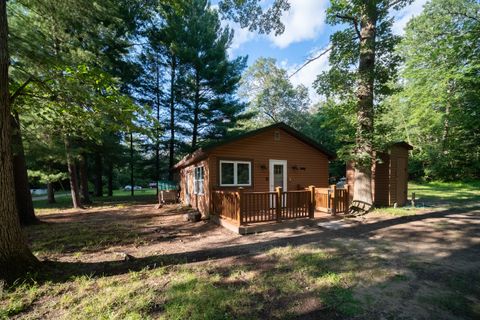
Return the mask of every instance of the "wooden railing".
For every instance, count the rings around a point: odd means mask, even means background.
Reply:
[[[315,204],[316,210],[330,213],[334,215],[338,213],[347,213],[349,208],[349,189],[348,185],[344,188],[337,188],[336,185],[332,185],[328,188],[315,188]]]
[[[240,192],[241,206],[241,224],[248,223],[264,222],[271,221],[275,221],[278,219],[276,207],[277,200],[278,196],[276,192]]]
[[[282,188],[277,188],[275,192],[246,192],[241,189],[235,192],[223,191],[212,191],[212,203],[213,213],[218,216],[225,219],[233,220],[239,225],[300,218],[313,218],[315,210],[322,211],[335,214],[348,211],[349,200],[348,193],[348,189],[340,189],[335,186],[328,188],[316,188],[312,186],[304,190],[289,191],[283,192]]]
[[[213,203],[212,207],[214,214],[222,218],[231,220],[240,221],[240,202],[239,193],[237,192],[213,191],[212,196],[212,203]]]
[[[282,188],[277,188],[276,192],[244,192],[242,189],[237,192],[215,191],[212,192],[212,203],[213,213],[218,216],[225,219],[234,220],[239,224],[257,223],[289,219],[313,217],[314,210],[313,201],[314,189],[283,192]]]
[[[293,191],[283,192],[281,195],[281,219],[291,219],[309,217],[311,208],[311,191],[301,190],[299,191]]]

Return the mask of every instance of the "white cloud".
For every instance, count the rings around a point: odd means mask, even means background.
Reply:
[[[392,28],[393,33],[399,35],[404,35],[404,29],[411,18],[415,16],[420,14],[423,10],[423,6],[428,0],[416,0],[412,3],[401,10],[397,12],[392,12],[395,18],[395,21]]]
[[[239,24],[232,22],[229,23],[230,28],[234,30],[234,35],[232,43],[230,49],[232,51],[239,48],[241,45],[249,41],[254,39],[257,35],[256,33],[252,32],[251,32],[246,28],[241,28]]]
[[[294,75],[290,79],[295,86],[302,85],[306,86],[309,90],[310,98],[313,102],[317,102],[320,98],[313,87],[313,84],[317,77],[322,71],[326,71],[330,68],[328,59],[330,54],[328,52],[307,65]],[[295,64],[289,66],[287,61],[280,62],[280,66],[287,69],[288,74],[292,74],[301,67],[303,63],[301,64]],[[310,57],[316,57],[326,49],[324,48],[320,49],[316,49],[311,52]]]
[[[295,0],[290,2],[291,7],[290,10],[284,13],[281,19],[285,26],[285,32],[281,35],[277,36],[271,35],[269,37],[272,42],[277,46],[281,48],[287,47],[293,43],[316,38],[318,34],[322,31],[325,25],[325,11],[329,1],[323,0]]]

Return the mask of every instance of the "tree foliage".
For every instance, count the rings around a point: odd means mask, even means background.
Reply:
[[[296,87],[291,83],[286,70],[278,67],[274,58],[260,58],[251,66],[247,70],[242,77],[239,94],[244,99],[249,102],[247,112],[251,112],[254,116],[251,120],[247,121],[247,127],[252,128],[256,128],[268,125],[273,123],[284,122],[300,130],[309,110],[311,102],[308,95],[308,90],[303,84]]]
[[[403,80],[399,86],[402,90],[388,101],[388,110],[382,122],[391,133],[392,139],[404,139],[414,145],[412,173],[417,177],[424,176],[428,179],[438,179],[451,180],[480,177],[480,133],[476,120],[480,112],[480,46],[480,4],[476,1],[434,0],[426,4],[422,14],[412,19],[407,26],[405,37],[399,46],[397,51],[406,59],[401,75]]]

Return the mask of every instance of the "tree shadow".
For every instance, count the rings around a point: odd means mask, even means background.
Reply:
[[[318,243],[334,239],[368,239],[378,230],[423,220],[445,218],[451,215],[467,214],[480,209],[480,205],[469,208],[450,209],[412,216],[406,216],[357,225],[339,230],[320,229],[314,233],[243,244],[236,244],[192,251],[159,255],[137,258],[130,261],[73,262],[63,262],[47,261],[43,263],[47,277],[42,280],[56,282],[63,282],[68,280],[72,277],[84,275],[99,276],[110,276],[122,274],[132,271],[137,271],[147,268],[152,268],[213,260],[236,257],[246,257],[261,254],[274,247],[297,246]],[[461,228],[464,239],[458,241],[462,245],[470,245],[470,239],[480,233],[480,224],[473,224],[469,227],[459,223],[455,228]],[[394,238],[411,239],[416,242],[418,234],[406,228],[396,229]],[[428,241],[444,241],[439,234]],[[471,213],[472,219],[480,220],[480,214]],[[206,235],[209,231],[210,224],[202,230]]]

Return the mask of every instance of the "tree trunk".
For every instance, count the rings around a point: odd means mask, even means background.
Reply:
[[[7,42],[8,36],[8,32],[6,8],[6,0],[0,0],[0,281],[12,282],[30,270],[32,270],[38,262],[29,249],[27,245],[26,239],[21,229],[16,205],[11,138],[11,112],[9,104],[8,77],[8,70],[9,62]]]
[[[80,182],[81,200],[82,204],[91,204],[91,200],[90,198],[88,184],[88,174],[87,161],[87,157],[85,153],[80,154],[79,168],[80,178]]]
[[[375,58],[376,15],[377,15],[375,2],[365,4],[366,8],[361,18],[359,65],[358,70],[359,74],[358,85],[356,94],[357,98],[357,120],[356,141],[355,156],[356,160],[355,169],[355,179],[353,200],[359,201],[371,205],[373,204],[372,193],[372,174],[371,170],[372,162],[373,148],[372,144],[374,131],[373,121],[374,117],[374,109],[373,104],[374,100]]]
[[[130,176],[131,194],[132,198],[134,195],[134,161],[133,156],[134,158],[133,139],[133,134],[134,133],[130,132]]]
[[[158,196],[159,191],[158,186],[159,177],[160,171],[160,105],[161,101],[160,94],[160,74],[158,58],[157,56],[156,67],[156,117],[157,121],[156,128],[156,152],[155,173],[156,195]]]
[[[102,178],[103,170],[103,161],[102,156],[100,152],[96,152],[95,155],[95,191],[95,196],[98,197],[102,197],[103,195],[103,182]]]
[[[24,151],[18,114],[14,111],[14,115],[11,116],[12,134],[13,165],[14,170],[15,192],[18,213],[21,225],[30,225],[39,223],[39,221],[35,215],[32,198],[29,185]]]
[[[195,85],[195,96],[194,105],[193,116],[194,116],[193,120],[192,141],[192,151],[196,150],[197,145],[198,133],[199,118],[200,98],[200,81],[198,71],[196,72]]]
[[[52,182],[48,182],[47,185],[47,202],[50,204],[52,204],[56,203],[55,196],[55,191]]]
[[[448,143],[450,126],[449,122],[450,114],[450,107],[451,105],[449,100],[447,100],[445,108],[445,113],[443,119],[443,125],[442,144],[442,152],[445,154],[449,153],[448,152]]]
[[[108,187],[107,195],[108,197],[112,197],[113,195],[113,166],[112,162],[110,162],[108,163],[107,184],[107,189]]]
[[[72,201],[73,208],[82,208],[82,206],[79,191],[78,181],[77,174],[77,170],[75,160],[71,154],[69,138],[65,136],[65,145],[67,161],[68,173],[69,173],[70,185]]]
[[[175,145],[175,88],[176,66],[176,58],[172,55],[171,66],[170,89],[170,130],[169,153],[169,180],[173,180],[173,173],[172,169],[175,163],[174,159]]]

